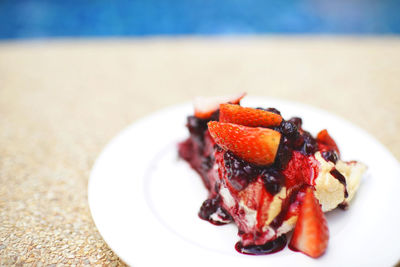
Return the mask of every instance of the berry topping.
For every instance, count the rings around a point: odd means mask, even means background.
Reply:
[[[318,201],[315,197],[312,189],[308,187],[300,211],[293,235],[289,245],[289,248],[295,251],[299,251],[311,257],[316,258],[321,256],[325,251],[327,247],[329,238],[329,232],[326,219],[323,213],[320,205]]]
[[[287,164],[291,158],[292,154],[292,149],[290,140],[287,138],[288,137],[282,136],[275,161],[275,166],[280,169],[285,169],[287,165]]]
[[[265,189],[264,190],[262,179],[258,179],[253,182],[249,184],[246,188],[238,193],[238,196],[241,201],[249,208],[255,210],[259,210],[257,209],[261,208],[263,202]]]
[[[196,98],[194,101],[195,116],[202,119],[206,119],[210,117],[215,111],[219,109],[219,105],[223,103],[226,103],[239,104],[241,99],[247,94],[244,93],[240,93],[242,94],[226,96],[214,97],[207,98],[201,97]]]
[[[313,155],[318,149],[318,145],[316,141],[309,132],[305,131],[303,131],[301,135],[301,138],[302,136],[304,142],[301,151],[306,155]]]
[[[285,179],[284,175],[280,172],[276,170],[272,169],[268,169],[264,170],[261,176],[262,179],[264,183],[264,185],[267,191],[273,195],[279,193],[282,187],[285,183]]]
[[[325,129],[321,131],[320,131],[317,136],[317,141],[319,150],[324,151],[331,150],[335,150],[340,157],[340,152],[336,143],[330,135],[326,129]]]
[[[201,219],[209,221],[214,224],[216,225],[220,225],[225,224],[231,221],[232,219],[230,215],[221,207],[221,200],[219,195],[216,196],[216,197],[205,200],[202,205],[198,214]],[[213,215],[214,215],[219,219],[217,220],[214,219]]]
[[[273,164],[279,146],[281,134],[279,132],[266,128],[254,128],[230,123],[226,123],[211,121],[208,124],[209,132],[216,143],[222,148],[231,152],[244,160],[254,164],[262,166]]]
[[[287,188],[291,188],[295,186],[300,186],[304,184],[306,179],[310,176],[309,171],[309,165],[308,158],[301,153],[299,152],[293,152],[292,157],[292,159],[287,165],[283,172],[286,178],[286,186]]]
[[[187,119],[187,126],[193,140],[201,146],[201,147],[204,146],[204,132],[205,132],[207,128],[207,124],[208,120],[204,119],[201,119],[194,116],[189,116]]]
[[[287,121],[283,121],[281,125],[281,130],[284,135],[291,139],[295,139],[297,138],[299,134],[298,131],[298,127],[292,122]]]
[[[193,135],[203,135],[204,132],[207,128],[207,120],[200,119],[194,116],[189,116],[187,119],[187,125],[189,132]]]
[[[265,127],[278,126],[282,122],[282,118],[280,115],[267,111],[259,109],[244,107],[238,105],[226,104],[220,104],[220,115],[219,122],[226,122],[238,124],[246,126],[255,127]]]
[[[224,155],[224,161],[227,174],[227,177],[231,184],[235,189],[239,191],[247,187],[247,185],[255,179],[259,173],[258,168],[251,164],[242,160],[242,159],[236,157],[233,153],[228,151]]]
[[[340,182],[344,187],[344,197],[347,198],[348,196],[347,185],[345,177],[335,168],[333,168],[330,172],[330,174]]]
[[[338,159],[338,156],[335,150],[329,150],[327,151],[322,151],[321,154],[323,158],[327,161],[330,161],[334,163],[335,165]]]
[[[296,125],[298,129],[301,129],[302,125],[302,119],[298,117],[293,117],[289,120],[288,121]]]

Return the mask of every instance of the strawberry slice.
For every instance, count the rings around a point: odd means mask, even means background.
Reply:
[[[251,183],[244,189],[240,191],[239,191],[238,195],[239,199],[241,199],[246,206],[247,207],[254,210],[258,210],[259,207],[263,196],[263,191],[265,191],[263,183],[261,179],[258,179]]]
[[[286,167],[282,172],[286,178],[285,184],[288,189],[295,187],[299,187],[303,185],[303,184],[314,185],[315,180],[318,176],[319,164],[317,160],[313,157],[311,157],[304,155],[301,152],[293,151],[291,160],[288,163]]]
[[[270,205],[274,197],[268,192],[266,191],[263,180],[259,178],[248,185],[245,189],[241,190],[238,194],[239,199],[243,202],[246,207],[257,211],[257,222],[256,226],[261,230],[268,218],[268,214]]]
[[[326,219],[323,213],[320,205],[318,201],[315,197],[312,189],[310,187],[306,189],[306,194],[303,201],[293,235],[289,245],[289,248],[295,251],[299,251],[311,257],[316,258],[321,256],[326,250],[329,238],[329,232]]]
[[[324,151],[331,150],[335,150],[340,156],[340,153],[337,145],[326,129],[320,131],[317,136],[317,141],[319,150]]]
[[[220,113],[219,122],[226,122],[233,123],[246,126],[255,127],[264,127],[277,126],[281,124],[282,118],[280,115],[267,111],[259,109],[244,107],[238,105],[228,104],[220,104]]]
[[[260,230],[261,229],[265,226],[266,221],[269,219],[270,205],[273,199],[273,196],[266,190],[265,189],[265,185],[262,189],[262,195],[260,200],[259,205],[257,212],[257,226]]]
[[[279,146],[281,134],[279,132],[266,128],[255,128],[229,123],[225,123],[213,121],[208,122],[208,128],[211,135],[214,140],[219,146],[225,150],[228,150],[244,160],[257,165],[269,165],[273,163]]]
[[[194,99],[194,102],[195,116],[202,119],[206,119],[210,117],[212,113],[219,109],[219,105],[223,103],[226,103],[239,104],[241,99],[247,94],[245,93],[241,93],[236,95],[223,96],[204,98],[206,97],[198,97]]]

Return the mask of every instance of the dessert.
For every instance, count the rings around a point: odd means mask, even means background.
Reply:
[[[339,149],[327,130],[321,130],[315,138],[308,132],[302,128],[302,119],[297,117],[285,120],[276,108],[259,108],[241,107],[240,102],[244,94],[235,96],[200,100],[195,102],[195,114],[187,118],[187,125],[190,135],[188,139],[179,144],[179,154],[200,176],[209,193],[208,199],[204,201],[199,212],[199,217],[216,225],[222,225],[233,221],[237,226],[240,240],[235,247],[237,251],[246,254],[266,254],[278,251],[284,248],[287,242],[285,234],[295,229],[288,248],[300,251],[312,257],[320,257],[327,248],[329,236],[326,220],[323,213],[339,207],[345,210],[358,189],[362,175],[367,168],[364,164],[354,161],[345,162],[340,159]]]

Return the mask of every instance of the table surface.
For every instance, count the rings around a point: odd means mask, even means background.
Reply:
[[[244,39],[222,38],[210,38],[140,39],[20,42],[0,42],[0,265],[7,265],[28,263],[42,265],[52,264],[101,265],[124,265],[103,241],[92,220],[87,200],[87,183],[94,161],[108,141],[122,129],[136,120],[164,107],[187,101],[198,95],[217,95],[246,91],[249,95],[279,98],[301,102],[324,109],[346,119],[368,131],[387,147],[400,160],[400,140],[398,136],[400,129],[400,38],[334,37],[248,37]],[[364,151],[368,154],[368,143]]]

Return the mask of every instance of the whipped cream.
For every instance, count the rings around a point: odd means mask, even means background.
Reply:
[[[318,177],[315,180],[315,195],[322,207],[323,213],[335,209],[340,204],[348,204],[354,196],[360,184],[362,176],[366,169],[364,164],[357,162],[353,162],[347,163],[339,159],[335,165],[333,162],[327,161],[322,157],[320,152],[316,152],[314,157],[320,163]],[[342,174],[346,181],[346,187],[330,173],[334,168]],[[345,189],[347,189],[348,195],[346,198],[344,194]]]

